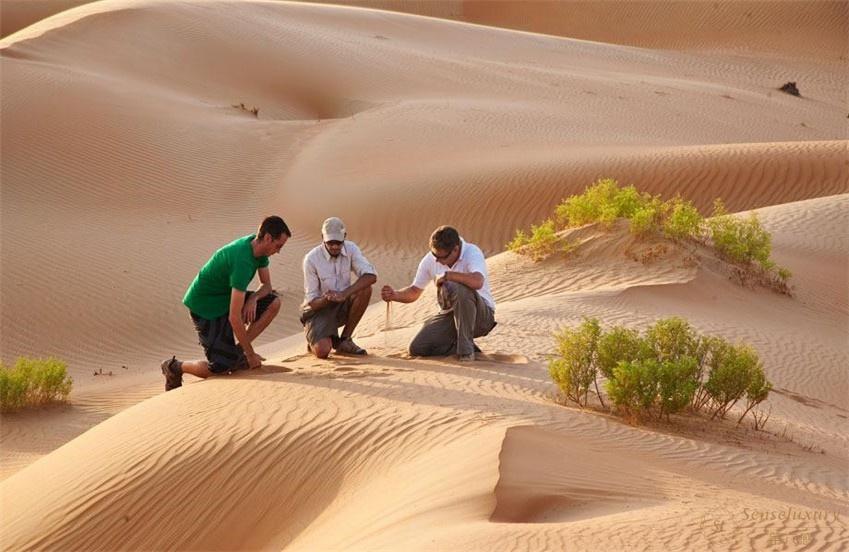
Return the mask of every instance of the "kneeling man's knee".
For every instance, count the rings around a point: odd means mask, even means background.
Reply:
[[[316,357],[322,359],[326,359],[330,354],[332,346],[332,342],[330,338],[322,339],[315,344],[311,345],[311,348]]]

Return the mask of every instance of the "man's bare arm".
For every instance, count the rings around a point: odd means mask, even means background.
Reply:
[[[399,290],[395,290],[387,285],[382,288],[381,292],[381,296],[384,301],[392,301],[404,303],[411,303],[417,300],[421,295],[423,290],[415,286],[408,286]]]
[[[241,347],[249,363],[250,367],[254,368],[259,366],[261,362],[261,357],[256,354],[248,337],[245,327],[245,323],[242,317],[242,310],[244,306],[246,292],[233,288],[231,291],[231,298],[228,318],[236,340]]]
[[[444,281],[456,282],[465,285],[474,290],[478,290],[482,288],[484,284],[484,278],[482,274],[478,272],[467,273],[448,271],[443,274]]]

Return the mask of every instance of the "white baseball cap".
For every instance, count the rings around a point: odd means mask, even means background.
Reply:
[[[325,220],[322,225],[322,231],[323,241],[327,242],[330,241],[344,241],[346,236],[346,229],[342,220],[336,217],[332,217]]]

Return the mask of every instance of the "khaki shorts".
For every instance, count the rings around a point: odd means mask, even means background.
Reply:
[[[311,346],[316,344],[321,340],[330,336],[334,347],[338,345],[340,339],[338,331],[338,328],[345,325],[352,302],[351,297],[344,302],[331,305],[317,311],[308,308],[302,311],[300,320],[304,327],[305,334],[307,341]]]

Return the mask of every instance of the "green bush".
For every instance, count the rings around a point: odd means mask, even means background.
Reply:
[[[679,412],[690,405],[698,385],[696,378],[696,361],[688,356],[678,361],[660,361],[654,358],[649,358],[633,361],[621,361],[613,371],[613,377],[607,381],[606,387],[611,400],[618,410],[633,418],[654,417],[658,418]]]
[[[683,240],[689,238],[700,238],[703,232],[703,217],[695,206],[689,201],[684,200],[679,196],[677,196],[667,203],[667,208],[668,214],[663,223],[663,231],[665,235],[676,240]]]
[[[609,379],[613,378],[613,371],[620,362],[624,361],[631,362],[651,357],[651,351],[646,340],[640,337],[637,331],[614,325],[609,331],[605,332],[599,337],[597,349],[597,362],[599,370],[605,378]]]
[[[649,412],[656,401],[658,396],[658,380],[659,364],[656,359],[643,359],[634,361],[622,361],[613,369],[613,378],[607,381],[606,388],[611,401],[619,411],[631,417],[639,419],[643,413]]]
[[[62,361],[54,358],[36,359],[21,357],[16,360],[14,367],[7,367],[0,365],[0,410],[7,412],[15,411],[27,407],[37,406],[52,402],[64,402],[71,391],[72,380],[67,374],[67,365]]]
[[[629,219],[630,231],[633,235],[642,236],[657,231],[662,223],[663,209],[663,205],[658,199],[654,199],[645,203],[634,211]]]
[[[633,418],[660,418],[689,408],[695,411],[706,409],[715,417],[722,417],[745,395],[747,402],[741,420],[750,412],[757,418],[753,409],[767,398],[772,386],[766,378],[756,352],[746,345],[732,345],[722,338],[701,336],[683,319],[675,317],[659,320],[645,330],[644,334],[617,325],[603,332],[597,319],[586,320],[576,328],[565,328],[555,334],[558,356],[549,363],[549,373],[566,397],[586,407],[590,386],[594,385],[603,408],[605,403],[598,385],[599,372],[607,380],[604,388],[617,411]]]
[[[751,378],[746,390],[746,396],[747,404],[744,411],[738,420],[738,424],[744,419],[747,413],[751,412],[754,408],[767,399],[769,393],[772,389],[772,384],[766,378],[761,365],[759,364],[752,370]],[[755,415],[755,424],[756,430],[758,425],[758,419]]]
[[[555,334],[555,338],[559,357],[549,362],[549,373],[566,397],[582,406],[586,405],[590,385],[596,384],[597,373],[596,354],[600,327],[597,319],[590,319],[584,321],[578,328],[574,329],[565,328]]]
[[[753,383],[759,378],[758,373],[763,374],[762,366],[755,351],[746,345],[732,345],[725,342],[724,346],[718,347],[710,361],[710,371],[704,387],[710,399],[713,412],[711,418],[719,417],[724,418],[726,414],[744,395]]]
[[[649,327],[646,332],[646,338],[648,345],[654,353],[657,359],[661,361],[668,360],[677,361],[685,357],[689,357],[695,360],[699,359],[699,337],[693,328],[683,319],[676,317],[658,320],[654,325]]]
[[[511,241],[506,244],[507,249],[516,253],[521,253],[522,248],[527,245],[529,240],[529,236],[522,229],[518,229],[514,237]]]
[[[666,415],[668,420],[670,414],[679,412],[691,404],[699,384],[697,379],[698,369],[697,361],[694,357],[685,356],[673,361],[663,361],[659,364],[658,375],[658,390],[659,416]]]
[[[555,216],[558,227],[573,227],[598,222],[608,226],[620,218],[628,218],[645,202],[645,198],[632,186],[621,188],[614,179],[602,179],[586,189],[583,194],[568,197],[556,207]]]
[[[556,207],[554,218],[532,227],[529,235],[522,230],[518,230],[513,240],[506,245],[508,249],[531,256],[535,260],[540,260],[554,252],[559,241],[556,235],[558,229],[597,223],[609,228],[619,218],[629,219],[631,233],[638,236],[660,233],[675,241],[695,240],[702,243],[707,237],[720,255],[735,263],[747,265],[737,276],[741,284],[757,283],[790,295],[790,288],[787,282],[791,274],[788,270],[776,266],[770,258],[772,239],[753,212],[748,218],[730,216],[720,198],[716,200],[712,217],[706,220],[692,202],[677,196],[665,202],[659,197],[640,192],[633,186],[621,187],[614,179],[599,179],[581,194],[569,196]]]
[[[758,262],[765,270],[770,270],[775,266],[769,259],[771,251],[771,240],[769,234],[762,227],[756,214],[752,212],[748,218],[742,218],[734,217],[728,214],[721,200],[717,199],[714,205],[714,213],[712,218],[708,219],[707,224],[710,231],[710,238],[718,252],[734,262],[743,263]]]
[[[525,234],[522,230],[519,230],[513,240],[507,244],[508,249],[515,252],[527,254],[535,261],[540,261],[554,252],[559,239],[556,234],[555,226],[553,220],[549,219],[540,224],[532,226],[530,235]]]

